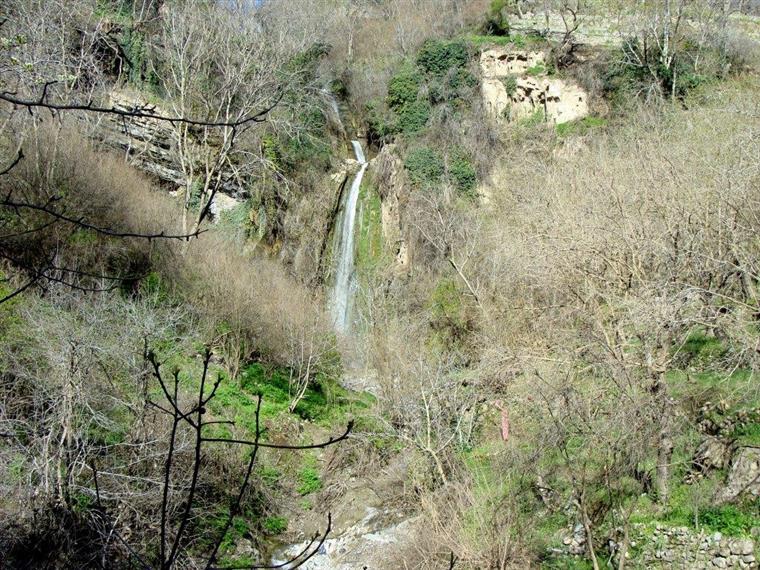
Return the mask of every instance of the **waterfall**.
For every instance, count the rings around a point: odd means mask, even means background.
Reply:
[[[334,270],[335,278],[332,292],[331,311],[334,325],[339,332],[344,333],[348,331],[351,325],[351,307],[352,295],[355,288],[354,263],[354,232],[359,191],[365,171],[368,165],[363,150],[359,141],[353,140],[352,144],[356,159],[361,167],[353,179],[350,190],[344,199],[336,232],[337,237],[334,256],[335,262]]]

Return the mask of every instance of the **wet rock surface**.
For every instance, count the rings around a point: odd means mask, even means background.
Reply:
[[[388,553],[409,534],[414,526],[415,519],[402,519],[399,514],[394,514],[386,509],[382,510],[374,507],[366,507],[364,517],[357,523],[345,529],[341,535],[326,539],[318,549],[314,556],[299,567],[305,570],[352,570],[365,567],[376,569],[391,568]],[[306,542],[286,546],[277,552],[270,562],[272,566],[285,563],[303,551],[310,544]],[[295,563],[282,568],[297,567]]]

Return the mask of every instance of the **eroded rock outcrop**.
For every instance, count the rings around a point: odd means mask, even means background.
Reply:
[[[756,498],[760,496],[760,448],[746,446],[737,448],[732,457],[726,485],[719,493],[717,499],[721,502],[733,501],[745,495],[751,497]]]
[[[391,251],[394,257],[396,271],[401,272],[408,270],[411,259],[407,240],[405,235],[402,214],[406,197],[405,193],[406,179],[402,161],[394,151],[396,146],[392,144],[385,146],[372,162],[371,171],[381,198],[382,210],[382,230],[386,248]]]
[[[557,124],[576,120],[589,114],[588,95],[581,87],[571,81],[547,76],[545,58],[543,52],[512,51],[506,48],[495,48],[484,51],[481,55],[480,64],[483,76],[482,87],[482,94],[486,108],[491,116],[499,122],[513,122],[539,114],[542,120]]]
[[[100,125],[99,138],[107,145],[124,151],[131,164],[163,181],[182,187],[186,182],[176,149],[176,136],[172,126],[169,122],[147,117],[125,117],[111,116]],[[110,95],[109,105],[118,110],[130,111],[138,107],[142,108],[149,104],[143,97],[127,92],[114,91]],[[223,193],[237,200],[244,198],[247,194],[244,180],[231,171],[221,172],[221,189]],[[171,113],[154,106],[154,113],[171,117]],[[197,156],[205,155],[199,142]],[[220,209],[225,209],[225,205],[220,205]]]

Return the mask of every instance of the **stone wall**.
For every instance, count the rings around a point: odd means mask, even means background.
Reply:
[[[653,530],[643,525],[634,525],[630,535],[630,554],[631,566],[643,568],[658,568],[700,570],[713,570],[717,568],[758,568],[758,563],[755,557],[755,540],[748,538],[725,537],[720,533],[699,532],[685,527],[666,527],[658,524]]]

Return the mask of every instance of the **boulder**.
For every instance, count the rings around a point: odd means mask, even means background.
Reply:
[[[715,437],[707,436],[700,444],[695,453],[693,461],[693,467],[701,472],[705,472],[714,469],[722,469],[727,463],[730,457],[730,444]]]
[[[737,499],[744,495],[755,497],[760,496],[760,448],[746,446],[737,448],[733,455],[727,481],[726,486],[719,491],[716,498],[720,502],[729,502]]]

